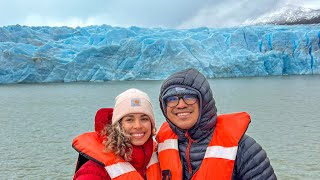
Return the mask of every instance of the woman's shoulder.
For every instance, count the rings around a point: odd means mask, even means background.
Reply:
[[[108,179],[107,180],[111,179],[107,172],[103,166],[91,160],[88,160],[85,164],[81,166],[81,167],[76,173],[73,179],[76,180],[104,180]]]

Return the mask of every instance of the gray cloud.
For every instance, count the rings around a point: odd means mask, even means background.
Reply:
[[[317,0],[226,0],[223,1],[219,0],[163,0],[159,1],[143,0],[93,0],[89,1],[85,0],[1,0],[0,13],[0,26],[18,24],[35,26],[40,25],[59,26],[63,25],[72,26],[78,26],[106,24],[117,26],[122,26],[126,27],[130,26],[153,27],[180,28],[192,28],[201,26],[212,27],[224,27],[237,25],[249,18],[257,17],[285,4],[293,4],[310,6],[320,8],[320,2]]]
[[[235,26],[240,24],[249,18],[253,18],[272,10],[278,7],[282,3],[278,0],[259,1],[245,0],[240,1],[228,0],[220,1],[220,3],[216,3],[206,7],[202,9],[198,13],[198,14],[187,20],[181,23],[179,27],[182,28],[188,28],[196,26],[223,27]]]

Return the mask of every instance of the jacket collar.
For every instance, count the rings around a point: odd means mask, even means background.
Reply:
[[[144,145],[140,146],[133,146],[132,149],[132,156],[131,154],[132,160],[131,158],[130,164],[139,172],[142,177],[145,177],[146,173],[146,167],[148,164],[151,158],[153,151],[153,140],[151,136]]]

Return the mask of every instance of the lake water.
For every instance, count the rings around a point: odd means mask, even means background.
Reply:
[[[128,81],[126,82],[81,83],[28,84],[0,85],[0,125],[1,129],[0,134],[0,179],[72,179],[77,157],[77,153],[71,146],[72,139],[77,135],[87,131],[92,131],[95,112],[102,107],[112,107],[114,103],[114,97],[121,92],[129,88],[134,87],[141,89],[149,94],[153,102],[158,128],[164,120],[158,106],[158,100],[159,89],[162,81]],[[279,179],[320,179],[320,140],[320,107],[320,76],[282,76],[280,77],[261,77],[247,78],[213,79],[209,80],[214,93],[219,113],[227,113],[239,111],[248,111],[251,115],[252,121],[247,133],[255,139],[266,150],[277,175]]]

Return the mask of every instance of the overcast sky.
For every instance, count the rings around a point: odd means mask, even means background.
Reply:
[[[156,0],[158,1],[150,0],[0,0],[0,26],[13,25],[18,24],[32,26],[72,26],[70,27],[107,24],[113,26],[130,27],[128,26],[150,27],[179,28],[214,27],[228,27],[238,25],[249,18],[253,18],[272,11],[280,7],[290,4],[316,9],[320,9],[320,0]]]

